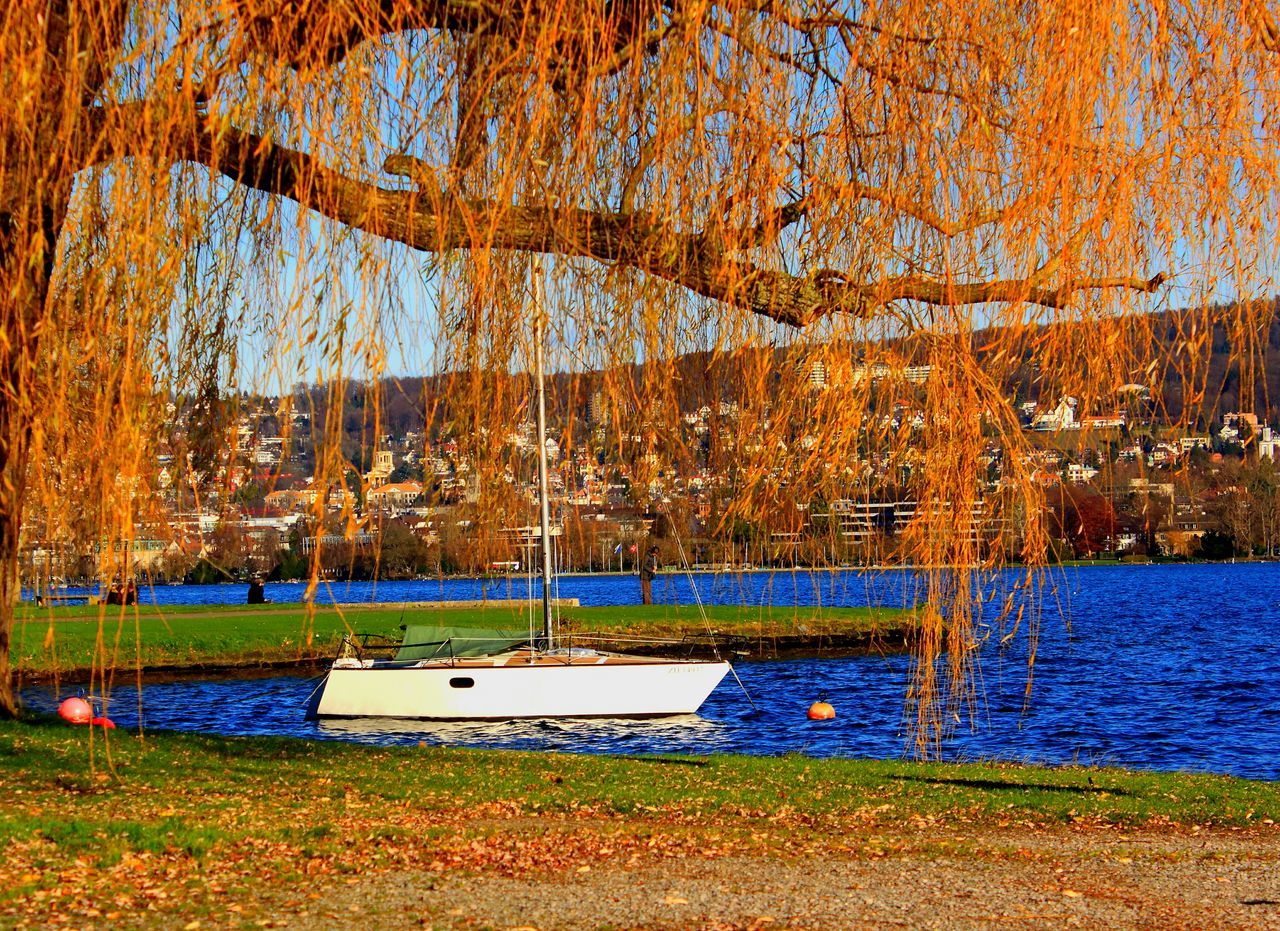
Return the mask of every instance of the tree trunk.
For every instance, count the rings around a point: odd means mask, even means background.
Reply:
[[[10,651],[15,606],[19,599],[19,552],[31,435],[42,401],[36,389],[37,360],[50,328],[49,299],[57,248],[87,140],[83,138],[85,110],[67,90],[75,87],[83,104],[93,99],[111,71],[111,64],[123,40],[127,16],[127,0],[105,0],[93,4],[54,0],[46,4],[9,4],[0,41],[6,76],[37,68],[42,77],[37,97],[7,99],[0,128],[0,231],[0,717],[14,717],[19,711],[12,679]]]
[[[20,712],[12,677],[10,650],[15,608],[20,596],[19,555],[30,440],[36,403],[34,383],[41,336],[48,324],[47,307],[57,242],[67,212],[72,176],[50,179],[44,188],[48,193],[39,200],[23,189],[28,180],[41,177],[34,169],[38,159],[17,159],[18,165],[0,180],[0,192],[19,191],[10,202],[0,201],[0,325],[5,339],[0,340],[0,718],[13,718]]]
[[[15,607],[20,597],[19,548],[29,443],[31,399],[25,393],[32,372],[38,338],[29,326],[30,306],[23,288],[12,289],[5,287],[6,298],[0,298],[0,313],[6,338],[0,345],[0,718],[14,718],[19,710],[13,686],[10,662],[10,647]],[[13,280],[7,273],[16,266],[15,273],[21,274],[21,259],[6,249],[5,237],[0,234],[0,288]],[[21,276],[27,279],[44,276],[37,273]],[[47,293],[46,278],[40,304]],[[0,214],[0,224],[7,219]]]
[[[19,708],[14,688],[10,660],[10,648],[15,608],[20,596],[19,562],[19,544],[26,461],[26,433],[16,421],[21,418],[10,416],[11,404],[5,414],[1,415],[0,435],[0,718],[17,717]]]

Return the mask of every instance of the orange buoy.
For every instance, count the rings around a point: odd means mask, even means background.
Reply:
[[[820,700],[812,704],[808,710],[808,718],[812,720],[829,720],[834,719],[836,715],[833,706],[824,700]]]
[[[103,727],[105,729],[115,729],[114,722],[108,718],[101,716],[94,716],[91,721],[91,725],[95,725]]]
[[[88,724],[93,717],[92,709],[88,702],[81,698],[73,697],[65,700],[59,705],[58,714],[66,721],[73,724]]]

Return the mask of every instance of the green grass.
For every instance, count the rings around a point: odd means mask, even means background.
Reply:
[[[109,753],[98,731],[91,749],[88,730],[40,718],[0,724],[0,788],[8,802],[0,812],[0,845],[37,834],[69,850],[89,849],[101,833],[117,839],[121,848],[148,849],[174,845],[199,855],[223,838],[251,835],[321,843],[335,839],[331,824],[353,807],[453,811],[504,802],[528,813],[591,809],[610,816],[665,812],[715,821],[728,815],[761,821],[781,814],[808,818],[862,816],[886,824],[962,816],[978,823],[1024,819],[1055,823],[1091,819],[1107,822],[1248,825],[1280,818],[1280,785],[1205,774],[1177,774],[1085,767],[1048,768],[1009,764],[946,764],[809,758],[800,756],[628,757],[470,750],[441,747],[377,748],[345,743],[272,738],[229,738],[162,732],[111,735]]]
[[[0,725],[0,924],[16,916],[39,925],[62,923],[67,915],[112,922],[147,909],[155,926],[182,927],[194,916],[221,926],[252,926],[257,912],[271,913],[273,901],[287,909],[325,908],[326,893],[392,873],[426,884],[443,870],[540,878],[607,863],[666,863],[701,856],[803,857],[806,862],[839,862],[837,858],[1023,856],[1017,846],[1058,826],[1114,839],[1114,826],[1155,830],[1186,841],[1166,852],[1120,851],[1132,857],[1198,857],[1200,828],[1271,833],[1280,814],[1280,786],[1219,776],[985,764],[950,765],[779,757],[615,757],[417,747],[395,748],[271,738],[230,738],[159,732],[110,736],[40,718]],[[1078,857],[1115,855],[1115,846],[1085,847]]]
[[[321,606],[310,613],[299,603],[260,606],[76,607],[43,608],[20,605],[13,633],[13,662],[21,672],[45,675],[106,665],[121,669],[162,666],[235,665],[331,656],[344,633],[359,632],[398,637],[400,624],[441,624],[525,630],[529,625],[528,612],[515,607]],[[882,634],[900,632],[910,613],[886,609],[848,609],[713,607],[706,609],[711,626],[720,631],[761,638],[809,634]],[[706,629],[695,607],[643,606],[564,608],[561,621],[566,632],[600,631],[620,636],[671,636],[704,633]],[[536,612],[535,625],[540,626],[540,611]]]
[[[171,816],[142,821],[124,818],[112,818],[108,824],[97,818],[47,818],[37,831],[39,837],[70,855],[90,854],[101,868],[117,865],[126,854],[144,852],[158,854],[173,850],[197,857],[205,856],[225,835],[223,831]]]

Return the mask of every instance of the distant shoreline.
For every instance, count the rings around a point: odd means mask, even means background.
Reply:
[[[468,603],[432,602],[330,605],[272,604],[263,606],[151,605],[108,609],[104,619],[102,606],[44,609],[25,607],[16,620],[14,664],[23,685],[80,684],[102,678],[103,662],[96,646],[104,620],[120,638],[107,665],[116,683],[264,676],[323,670],[336,654],[342,637],[349,631],[379,635],[398,644],[402,624],[509,628],[527,618],[524,601],[493,600]],[[913,611],[888,608],[780,608],[763,612],[757,607],[708,606],[704,616],[692,606],[579,606],[575,600],[560,600],[561,637],[610,652],[669,654],[675,644],[681,655],[707,658],[720,655],[739,661],[894,654],[906,652],[914,628]]]
[[[319,675],[326,672],[332,660],[331,653],[310,657],[282,659],[267,657],[239,662],[198,661],[193,663],[136,667],[119,667],[112,672],[115,686],[140,681],[144,684],[216,679],[240,679],[249,680],[291,675]],[[895,655],[907,652],[908,640],[904,629],[882,631],[874,637],[864,634],[835,634],[816,636],[782,635],[765,638],[768,646],[745,654],[728,657],[735,663],[750,663],[810,659],[832,659],[874,655]],[[56,684],[84,685],[102,677],[102,668],[76,667],[55,672],[43,670],[22,672],[23,686],[39,687]],[[640,647],[627,643],[625,652],[640,655],[662,655],[663,647]],[[710,649],[689,650],[687,655],[696,658],[710,658]],[[599,646],[609,651],[622,651],[623,645],[604,642]]]
[[[686,569],[675,567],[660,567],[659,576],[706,575],[736,576],[753,575],[924,572],[937,568],[952,570],[960,566],[932,567],[911,564],[876,564],[864,566],[725,567],[701,567]],[[1238,558],[1227,560],[1176,559],[1132,560],[1101,559],[1093,560],[1069,560],[1032,567],[1019,563],[1007,564],[984,571],[1024,571],[1031,568],[1040,572],[1066,568],[1118,568],[1252,565],[1280,564],[1280,556]],[[499,583],[529,579],[528,573],[503,573],[487,575],[466,574],[378,580],[324,579],[319,587],[343,587],[355,584],[372,586],[398,584],[455,582]],[[220,586],[243,588],[249,584],[247,580],[197,583],[179,582],[142,583],[142,589],[189,588]],[[632,570],[559,571],[556,578],[584,578],[597,577],[638,578],[637,572]],[[48,590],[73,592],[97,590],[99,583],[86,581],[55,585]],[[268,580],[265,585],[306,585],[307,579]],[[22,588],[24,602],[32,602],[36,589],[25,583]]]

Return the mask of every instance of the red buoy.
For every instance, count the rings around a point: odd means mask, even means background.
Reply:
[[[108,718],[101,716],[94,716],[91,721],[91,725],[95,725],[103,727],[105,729],[115,729],[114,722]]]
[[[824,701],[819,701],[812,704],[808,710],[808,717],[812,720],[830,720],[835,718],[835,711],[832,705]]]
[[[58,708],[58,715],[68,722],[74,724],[89,724],[93,716],[92,709],[88,702],[78,696],[64,700]]]

